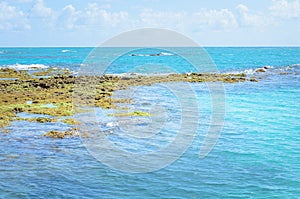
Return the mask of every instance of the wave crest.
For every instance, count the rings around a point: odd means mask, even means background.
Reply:
[[[12,68],[16,70],[37,70],[49,68],[50,67],[43,64],[20,64],[16,63],[18,64],[9,65],[5,65],[0,68]]]
[[[266,66],[254,68],[247,69],[242,71],[231,71],[230,73],[236,74],[241,73],[245,73],[247,75],[253,75],[259,73],[265,73],[269,72],[273,73],[287,71],[291,71],[296,70],[300,68],[300,64],[291,64],[293,65],[281,66],[277,67],[273,66]]]

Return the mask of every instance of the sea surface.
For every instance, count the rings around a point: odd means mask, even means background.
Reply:
[[[201,64],[196,66],[191,64],[186,57],[197,60],[198,56],[194,48],[164,49],[142,49],[132,50],[119,57],[120,49],[105,49],[110,60],[115,60],[108,66],[100,66],[100,72],[123,75],[129,73],[156,74],[176,72],[180,73],[201,72],[218,72],[243,73],[257,78],[260,82],[225,83],[223,89],[225,100],[224,124],[220,136],[211,152],[205,158],[199,158],[200,151],[210,126],[213,112],[212,94],[206,83],[190,83],[199,108],[190,112],[198,117],[190,117],[189,124],[198,126],[194,138],[185,151],[178,159],[163,168],[149,172],[135,173],[119,170],[98,160],[89,152],[80,138],[54,139],[41,136],[51,130],[66,131],[70,126],[61,122],[44,124],[22,121],[13,122],[8,128],[9,133],[0,133],[0,198],[176,198],[300,198],[300,47],[205,47],[202,53],[210,63],[208,68]],[[95,109],[96,118],[100,123],[99,130],[107,132],[108,139],[122,150],[138,154],[154,152],[166,146],[175,139],[182,121],[182,105],[170,88],[179,87],[179,83],[169,83],[166,87],[159,84],[131,88],[134,92],[130,95],[134,100],[130,108],[145,111],[154,110],[154,113],[165,113],[165,121],[161,124],[158,116],[155,124],[163,126],[156,137],[139,137],[138,131],[153,128],[150,117],[138,117],[116,120],[109,115],[113,110]],[[53,67],[70,69],[76,75],[91,62],[97,63],[104,59],[101,55],[95,56],[92,52],[93,48],[0,48],[0,67],[7,67],[22,70],[40,70]],[[134,129],[136,137],[127,138],[120,127],[126,128],[122,123],[131,124],[129,130]],[[37,115],[21,113],[19,117],[37,117]],[[256,73],[256,69],[264,67],[266,72]],[[117,91],[115,95],[124,95],[124,91]]]

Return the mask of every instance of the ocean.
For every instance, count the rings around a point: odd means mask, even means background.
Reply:
[[[216,67],[212,72],[244,73],[250,76],[254,76],[260,81],[254,82],[224,83],[225,107],[224,123],[220,136],[212,150],[205,158],[199,158],[199,152],[207,135],[213,110],[210,91],[205,83],[190,83],[197,100],[199,108],[199,117],[188,122],[197,126],[194,138],[182,155],[165,167],[149,172],[135,173],[119,170],[94,158],[80,138],[53,139],[40,136],[51,130],[66,130],[70,126],[61,122],[43,124],[24,121],[15,121],[8,127],[9,133],[0,133],[0,198],[166,198],[300,198],[300,114],[300,47],[204,47]],[[119,123],[106,115],[112,111],[99,109],[95,111],[97,117],[102,123],[101,130],[110,131],[109,139],[122,149],[139,154],[155,152],[176,137],[182,117],[180,103],[176,102],[176,96],[158,85],[135,87],[132,108],[151,109],[153,104],[164,109],[168,116],[156,141],[146,137],[141,139],[135,138],[127,139],[119,127]],[[79,48],[61,47],[59,48],[0,48],[0,67],[35,70],[53,67],[70,69],[75,74],[79,74],[80,69],[86,67],[87,58],[91,58],[90,53],[94,48]],[[169,73],[173,71],[181,73],[197,72],[189,63],[170,50],[158,49],[141,49],[127,53],[111,64],[104,72],[111,74],[122,74],[131,72],[147,74]],[[142,122],[137,123],[136,131],[150,126],[148,119],[141,118]],[[195,57],[193,48],[179,48],[181,53],[190,57]],[[118,55],[113,49],[107,49],[112,58]],[[256,69],[266,67],[266,72],[256,73]],[[34,117],[35,115],[20,113],[22,117]],[[143,67],[131,69],[131,63]],[[200,72],[209,72],[210,68],[205,68]],[[115,95],[123,95],[122,91],[117,91]],[[171,83],[175,88],[178,83]]]

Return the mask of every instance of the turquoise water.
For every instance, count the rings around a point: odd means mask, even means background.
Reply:
[[[0,134],[0,198],[155,198],[159,197],[168,198],[299,198],[300,194],[300,114],[300,91],[300,48],[206,48],[208,52],[220,71],[227,71],[234,72],[243,71],[251,75],[256,75],[261,77],[260,81],[256,83],[251,82],[232,84],[224,84],[226,99],[225,121],[221,136],[218,142],[209,155],[202,159],[198,158],[200,150],[208,128],[211,110],[210,94],[205,83],[194,83],[190,85],[195,91],[200,110],[199,123],[196,137],[187,150],[178,160],[165,168],[153,172],[137,174],[126,173],[112,169],[98,161],[90,155],[79,138],[57,139],[46,138],[41,135],[51,130],[66,130],[69,126],[62,123],[51,123],[41,124],[22,121],[15,122],[9,127],[10,133],[6,134]],[[0,65],[4,67],[29,67],[33,64],[42,66],[66,67],[77,71],[92,48],[1,48],[0,53]],[[157,103],[157,97],[142,97],[156,95],[160,99],[158,104],[167,108],[172,117],[168,124],[167,135],[171,137],[178,127],[178,107],[174,101],[174,97],[162,89],[158,89],[158,85],[141,87],[139,92],[144,93],[135,96],[136,102],[144,102],[142,105],[138,103],[131,105],[135,107],[148,107],[144,104]],[[118,72],[117,67],[109,72],[122,73],[125,67],[126,59],[137,58],[136,62],[143,62],[145,57],[151,62],[155,61],[172,65],[179,71],[183,69],[180,61],[173,55],[166,56],[132,56],[125,56],[124,68],[121,64]],[[254,69],[264,66],[272,66],[265,74],[255,74]],[[121,141],[117,133],[109,136],[113,140]],[[119,132],[118,126],[111,126],[108,130]],[[152,53],[147,50],[139,53],[143,55]],[[187,49],[185,53],[193,53],[193,49]],[[152,150],[156,149],[155,141]],[[112,121],[101,121],[107,123]]]
[[[266,66],[274,66],[278,67],[291,65],[299,63],[300,56],[299,47],[286,47],[282,48],[270,47],[262,47],[258,48],[252,47],[209,47],[204,48],[208,53],[217,66],[219,71],[241,70]],[[12,66],[18,64],[28,66],[28,65],[37,64],[54,67],[64,67],[76,70],[78,70],[93,48],[79,48],[62,47],[58,48],[0,48],[0,59],[1,61],[0,66]],[[183,67],[175,62],[177,59],[172,56],[161,56],[159,57],[146,57],[148,59],[159,59],[162,61],[172,60],[168,63],[174,67]],[[193,53],[193,48],[181,48],[181,51],[188,55]],[[145,57],[140,57],[139,56],[141,64],[145,61]],[[126,67],[126,64],[119,66],[118,70],[123,70],[122,68]],[[151,53],[147,49],[146,52],[141,51],[140,54],[144,54]],[[164,50],[152,51],[154,53],[159,53]],[[112,49],[112,56],[115,55]],[[132,57],[128,57],[130,60]]]

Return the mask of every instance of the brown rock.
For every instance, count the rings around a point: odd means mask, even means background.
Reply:
[[[255,72],[266,72],[266,70],[262,68],[259,68],[258,70],[257,68]]]

